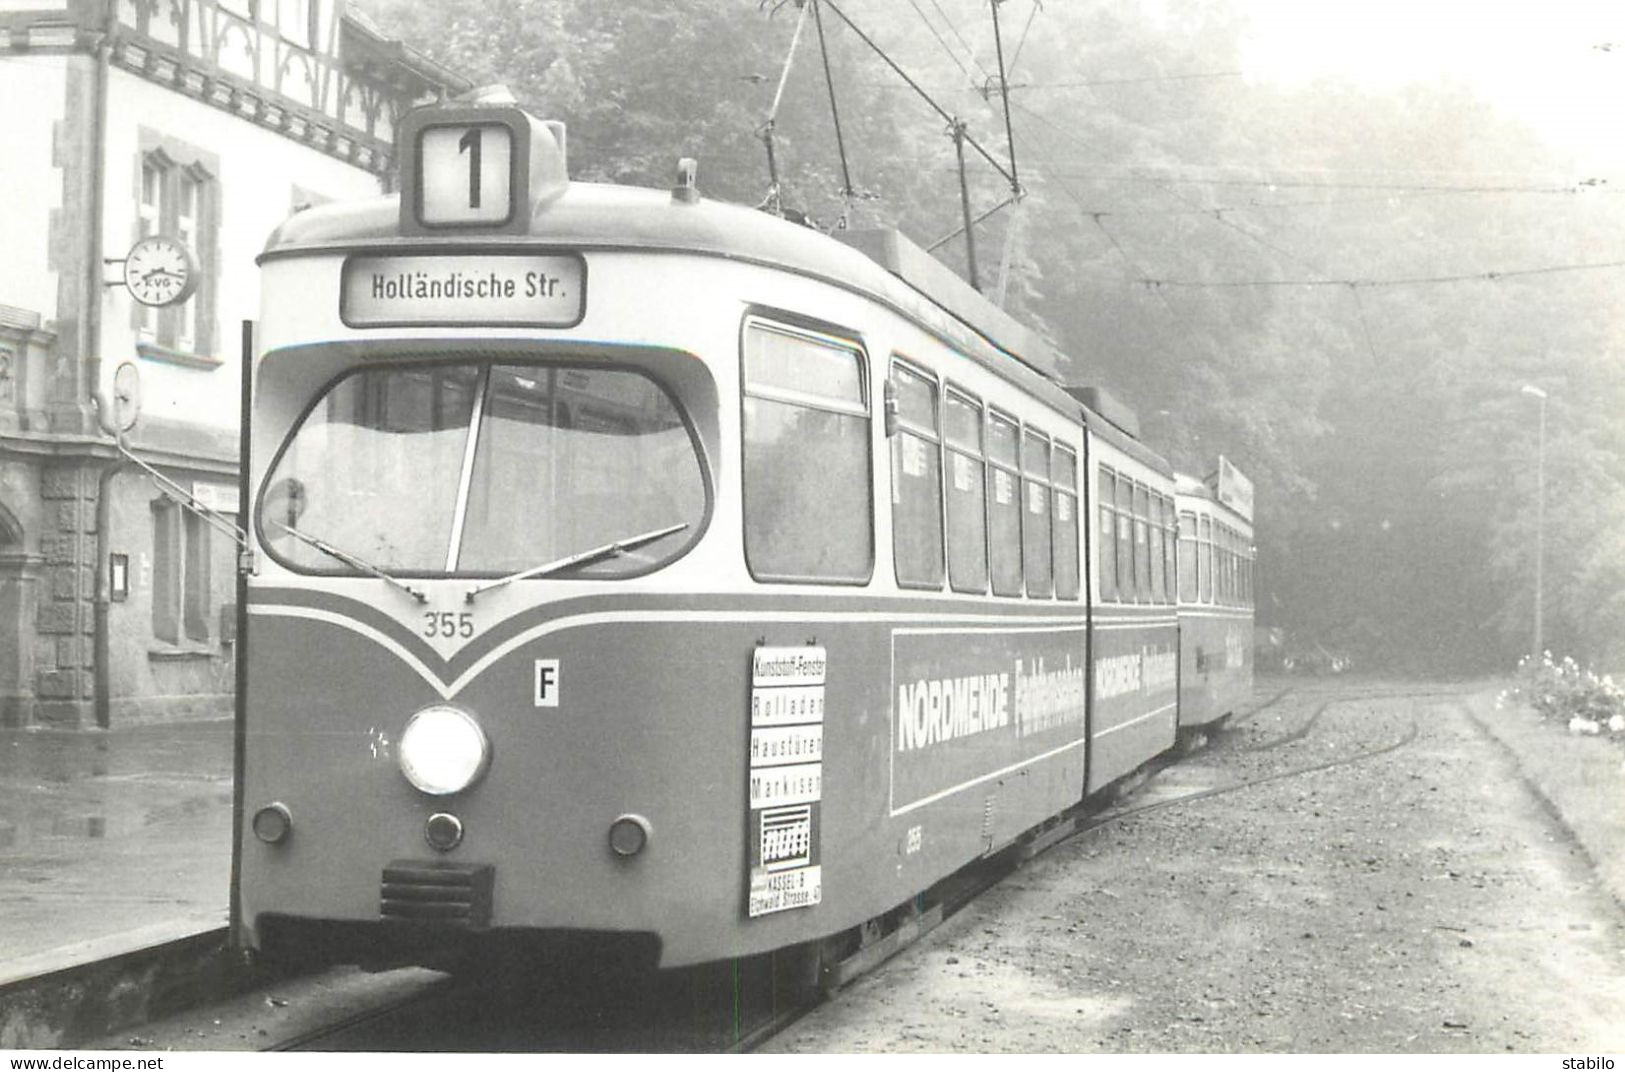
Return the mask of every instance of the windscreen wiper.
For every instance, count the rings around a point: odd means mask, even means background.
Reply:
[[[619,555],[635,548],[681,531],[689,527],[688,523],[682,522],[673,525],[614,541],[512,574],[469,589],[465,597],[465,602],[473,602],[477,595],[522,579],[544,576],[595,561],[599,559]]]
[[[313,548],[351,567],[381,579],[412,597],[419,603],[427,603],[426,594],[375,566],[318,538],[305,533],[285,523],[273,521],[276,526]]]

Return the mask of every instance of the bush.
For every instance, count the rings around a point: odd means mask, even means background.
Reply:
[[[1625,690],[1616,684],[1610,675],[1599,675],[1589,668],[1582,668],[1571,656],[1555,662],[1549,651],[1538,662],[1526,656],[1519,662],[1516,686],[1502,696],[1503,701],[1510,699],[1527,704],[1544,720],[1565,724],[1568,731],[1579,734],[1607,734],[1625,744]]]

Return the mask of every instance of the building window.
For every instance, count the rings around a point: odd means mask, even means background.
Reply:
[[[311,48],[316,38],[315,11],[317,5],[311,0],[277,0],[277,26],[279,34],[284,40],[303,48]]]
[[[163,195],[166,168],[160,157],[148,156],[143,158],[141,165],[140,190],[138,200],[138,238],[143,238],[160,232]],[[135,306],[136,326],[139,336],[146,341],[156,341],[159,309],[136,302]]]
[[[1023,590],[1022,553],[1022,507],[1018,458],[1019,428],[1015,421],[997,414],[991,414],[988,430],[990,540],[992,588],[995,594],[1002,596],[1020,596]]]
[[[986,491],[982,411],[978,401],[950,389],[947,395],[946,416],[947,456],[952,476],[947,495],[948,547],[949,579],[954,591],[986,593],[988,581]]]
[[[214,249],[218,236],[219,196],[216,159],[177,140],[142,129],[138,169],[136,239],[155,234],[171,235],[191,250],[199,275],[196,289],[188,299],[172,306],[152,307],[133,301],[132,326],[140,342],[186,355],[211,356],[215,344],[213,311],[217,286],[213,268],[217,260]]]
[[[891,441],[894,565],[899,586],[937,589],[941,587],[943,572],[941,445],[938,424],[937,385],[927,376],[903,364],[893,362],[890,387],[896,405],[897,427]]]
[[[184,640],[206,643],[211,639],[211,530],[206,518],[185,509],[175,500],[164,497],[152,502],[154,532],[153,545],[152,623],[154,637],[159,641],[179,645]]]
[[[862,351],[854,344],[832,336],[775,325],[748,319],[744,337],[743,455],[745,552],[752,574],[762,580],[866,583],[873,569],[873,540],[869,413]]]
[[[175,225],[176,236],[196,257],[199,246],[199,214],[201,206],[202,180],[195,174],[183,168],[175,177],[176,202]],[[197,316],[198,302],[193,298],[174,306],[176,317],[174,344],[177,349],[193,353],[197,348]]]

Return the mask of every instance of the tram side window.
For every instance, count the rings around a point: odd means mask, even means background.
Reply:
[[[1023,557],[1027,595],[1035,597],[1049,598],[1053,592],[1052,542],[1049,477],[1050,443],[1045,437],[1029,429],[1023,433],[1021,456],[1023,472],[1023,497],[1025,504],[1025,523],[1023,527]]]
[[[1099,470],[1099,533],[1097,538],[1099,563],[1098,576],[1101,600],[1114,602],[1118,600],[1115,509],[1114,505],[1116,478],[1112,470],[1102,466]]]
[[[1141,603],[1150,603],[1152,596],[1150,592],[1150,556],[1149,493],[1143,483],[1134,485],[1134,579]]]
[[[1179,537],[1177,545],[1178,563],[1178,589],[1180,602],[1189,604],[1196,602],[1197,582],[1197,539],[1195,514],[1186,511],[1179,514]]]
[[[762,580],[864,583],[872,572],[873,552],[868,402],[865,391],[861,350],[838,339],[750,322],[744,336],[743,456],[746,559],[753,575]]]
[[[1162,500],[1162,516],[1165,535],[1164,542],[1164,553],[1167,602],[1171,604],[1177,601],[1176,584],[1178,569],[1176,558],[1177,550],[1177,536],[1175,506],[1171,498],[1164,496]]]
[[[1214,599],[1213,572],[1214,568],[1214,551],[1212,543],[1212,523],[1209,517],[1203,515],[1200,519],[1199,551],[1200,557],[1199,577],[1200,585],[1199,601],[1205,604],[1212,603]]]
[[[940,589],[943,573],[941,446],[938,425],[937,390],[935,382],[905,365],[893,363],[891,381],[897,405],[898,426],[891,448],[894,562],[899,586]]]
[[[1246,550],[1246,557],[1244,563],[1244,580],[1245,602],[1248,607],[1253,607],[1255,603],[1255,551],[1249,539]]]
[[[1135,566],[1133,532],[1133,484],[1127,477],[1120,475],[1117,482],[1117,570],[1118,590],[1121,601],[1128,603],[1135,602],[1137,590],[1134,571]]]
[[[970,398],[949,389],[947,396],[945,429],[951,478],[947,490],[948,563],[950,584],[955,591],[985,593],[988,585],[986,483],[982,440],[983,430],[981,405]]]
[[[1053,525],[1055,584],[1055,594],[1059,599],[1076,600],[1080,591],[1079,546],[1076,457],[1072,450],[1057,444],[1051,456],[1051,475],[1053,486]]]
[[[990,488],[990,541],[992,586],[995,594],[1002,596],[1020,596],[1023,590],[1022,555],[1022,507],[1018,455],[1019,432],[1015,421],[992,413],[988,427],[988,449]]]
[[[1218,543],[1221,556],[1221,564],[1220,576],[1222,587],[1222,602],[1227,605],[1235,603],[1235,562],[1233,534],[1229,527],[1220,525]]]
[[[1164,603],[1168,602],[1166,561],[1164,555],[1163,500],[1159,494],[1151,493],[1149,503],[1149,531],[1152,597],[1155,603]]]

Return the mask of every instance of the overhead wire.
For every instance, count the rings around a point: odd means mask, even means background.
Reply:
[[[848,221],[855,192],[852,182],[840,119],[826,39],[818,6],[818,0],[808,0],[813,12],[817,33],[842,174],[842,185],[843,211],[837,222],[837,229],[844,229]]]
[[[859,28],[833,0],[819,0],[822,4],[827,5],[845,24],[928,104],[943,120],[952,126],[958,123],[957,118],[948,112],[892,59],[876,42]],[[962,133],[963,139],[1008,182],[1014,182],[1013,177],[995,157],[974,138],[967,133]]]
[[[1006,78],[1014,71],[1036,15],[1042,9],[1042,4],[1037,0],[1033,0],[1029,13],[1020,38],[1012,55],[1009,66],[1006,70]]]
[[[1011,88],[1032,89],[1068,89],[1140,84],[1240,77],[1245,73],[1239,70],[1200,72],[1107,79],[1013,84]]]
[[[1550,265],[1533,268],[1488,270],[1479,272],[1384,278],[1340,278],[1313,280],[1295,279],[1263,280],[1191,280],[1147,277],[1143,282],[1152,287],[1206,288],[1291,287],[1347,286],[1357,288],[1476,282],[1496,282],[1504,279],[1586,271],[1625,269],[1625,259],[1621,260]]]
[[[974,80],[969,69],[965,65],[958,55],[948,44],[915,0],[907,0],[910,6],[926,26],[943,50],[967,78]],[[971,57],[975,63],[974,52]]]
[[[967,42],[957,27],[942,8],[937,0],[927,0],[942,18],[950,31],[965,49],[973,62],[985,77],[988,73],[985,68],[976,57],[975,49]]]

